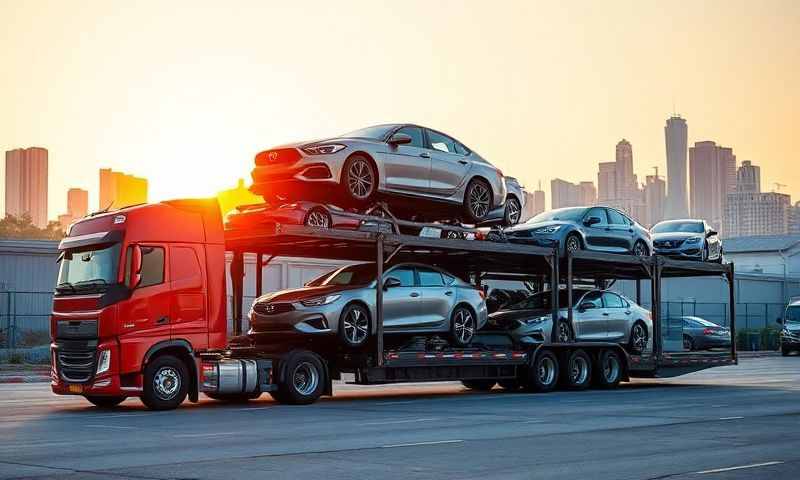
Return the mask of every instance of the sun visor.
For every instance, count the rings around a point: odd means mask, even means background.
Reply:
[[[120,230],[112,230],[114,231],[97,232],[74,236],[65,238],[60,242],[59,247],[60,251],[77,249],[95,245],[116,243],[122,241],[124,232]]]

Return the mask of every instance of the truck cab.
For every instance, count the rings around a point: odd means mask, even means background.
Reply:
[[[88,217],[72,224],[60,245],[60,267],[51,316],[52,389],[54,393],[82,395],[97,406],[114,406],[128,397],[140,397],[149,408],[174,408],[188,396],[195,402],[198,395],[196,355],[205,351],[224,348],[226,341],[225,249],[221,215],[216,200],[178,200],[136,206]]]

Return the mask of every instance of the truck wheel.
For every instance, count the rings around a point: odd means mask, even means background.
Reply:
[[[324,365],[317,355],[308,351],[298,351],[288,356],[285,367],[285,375],[279,385],[279,394],[273,396],[278,402],[296,405],[303,405],[315,402],[323,393],[326,381]]]
[[[495,381],[491,380],[463,380],[462,383],[466,388],[471,390],[487,392],[493,389],[496,383]]]
[[[91,403],[98,407],[103,408],[112,408],[118,405],[122,402],[128,397],[124,396],[98,396],[88,395],[84,397]]]
[[[559,376],[559,367],[557,358],[554,353],[549,350],[540,350],[536,356],[533,363],[529,368],[526,389],[535,392],[547,392],[552,391],[556,387]]]
[[[562,380],[565,387],[572,390],[583,390],[589,388],[592,378],[591,359],[585,351],[579,349],[574,351],[568,356],[565,368],[562,372]]]
[[[362,305],[354,302],[346,307],[340,315],[338,333],[341,341],[349,348],[358,348],[362,347],[366,344],[369,337],[370,329],[370,319],[368,310]]]
[[[176,408],[183,402],[187,395],[190,378],[186,366],[181,360],[171,355],[164,355],[156,358],[146,366],[144,374],[144,387],[141,401],[151,410],[167,410]]]
[[[617,352],[610,350],[602,350],[599,356],[597,365],[594,371],[594,386],[605,389],[616,388],[620,382],[622,375],[622,363]]]

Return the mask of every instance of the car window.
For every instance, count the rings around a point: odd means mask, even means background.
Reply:
[[[410,126],[406,126],[399,129],[396,133],[402,133],[408,135],[412,140],[408,145],[415,147],[422,148],[424,147],[424,138],[422,129],[419,127]]]
[[[413,268],[409,267],[398,267],[386,273],[387,277],[395,278],[400,281],[400,286],[405,287],[412,287],[415,285],[414,276],[414,272]]]
[[[613,209],[607,209],[609,224],[614,225],[630,225],[630,222],[626,218],[626,217],[619,212]]]
[[[590,303],[594,304],[596,308],[603,308],[602,299],[602,292],[593,291],[586,294],[581,300],[581,304]]]
[[[455,142],[455,147],[456,153],[460,154],[465,156],[470,154],[471,152],[469,149],[462,144],[458,142]]]
[[[590,208],[584,216],[584,221],[592,217],[598,217],[601,221],[598,225],[608,225],[608,219],[606,213],[606,209],[602,208]]]
[[[456,153],[455,141],[451,138],[447,136],[431,130],[428,130],[428,135],[430,144],[433,149],[449,153]]]
[[[447,274],[443,274],[445,285],[452,285],[455,281],[455,277],[452,276]]]
[[[420,285],[423,287],[440,287],[445,285],[443,278],[441,273],[435,270],[426,268],[416,268],[419,275]]]
[[[609,292],[605,292],[602,296],[603,297],[603,301],[605,308],[623,308],[624,306],[622,299],[617,295]]]

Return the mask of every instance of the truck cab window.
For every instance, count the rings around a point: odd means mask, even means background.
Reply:
[[[157,247],[141,246],[142,254],[141,281],[139,287],[146,287],[163,283],[164,279],[164,265],[165,255],[163,247]]]

